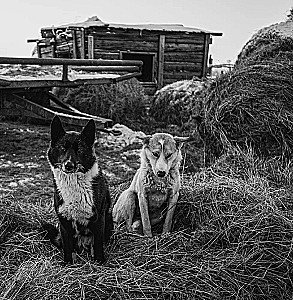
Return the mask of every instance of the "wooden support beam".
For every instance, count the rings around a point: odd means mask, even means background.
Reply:
[[[42,56],[41,48],[41,44],[39,43],[37,43],[37,50],[38,58],[41,58]]]
[[[23,57],[0,57],[0,64],[14,64],[37,65],[59,65],[92,66],[142,66],[143,62],[138,60],[109,60],[95,59],[91,60],[85,59],[78,59],[56,58],[43,58]]]
[[[158,87],[159,89],[163,87],[164,75],[164,62],[165,44],[165,35],[160,35],[159,38],[159,45],[158,50],[159,48],[158,55]]]
[[[88,37],[88,59],[94,59],[94,37],[90,35]]]
[[[209,49],[210,39],[210,35],[208,34],[205,35],[204,46],[204,52],[202,64],[203,68],[202,69],[202,76],[200,77],[206,77],[208,68],[208,59]]]
[[[141,72],[137,72],[135,73],[131,73],[122,75],[114,79],[113,80],[114,84],[115,83],[125,80],[135,77],[138,77],[142,75],[142,73]]]
[[[137,66],[75,66],[77,67],[72,67],[73,71],[74,70],[80,71],[79,70],[90,72],[139,72],[140,70],[141,69]]]
[[[77,39],[76,32],[73,28],[71,31],[72,37],[73,54],[73,58],[76,59],[78,58],[78,50]]]
[[[68,65],[63,65],[62,68],[62,81],[68,81]]]
[[[85,53],[85,32],[83,27],[81,30],[81,40],[80,53],[81,59],[85,59],[86,54]]]

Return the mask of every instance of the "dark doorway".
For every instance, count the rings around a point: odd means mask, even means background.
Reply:
[[[142,75],[136,78],[140,81],[145,82],[153,82],[154,80],[154,54],[139,53],[127,52],[122,52],[122,59],[129,60],[139,60],[143,61],[142,71]]]

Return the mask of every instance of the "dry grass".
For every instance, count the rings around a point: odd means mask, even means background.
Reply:
[[[195,78],[191,80],[184,80],[180,81],[167,85],[161,89],[156,92],[152,101],[150,108],[150,116],[161,126],[165,127],[172,124],[182,127],[187,123],[191,115],[191,113],[195,114],[201,110],[201,103],[198,99],[201,93],[208,85],[208,83]]]
[[[143,88],[137,79],[133,78],[116,84],[111,84],[82,86],[78,88],[68,90],[64,96],[64,100],[81,111],[94,115],[110,118],[115,122],[130,126],[134,121],[138,121],[142,122],[146,116],[146,106],[148,99],[144,92]]]
[[[174,231],[170,234],[147,238],[121,232],[115,234],[107,250],[108,256],[107,262],[102,266],[92,263],[87,257],[79,256],[77,265],[61,267],[62,255],[47,242],[43,241],[42,235],[39,231],[39,219],[54,219],[53,213],[46,207],[35,204],[14,203],[2,200],[0,204],[2,219],[1,226],[0,299],[200,299],[292,299],[292,236],[293,230],[291,178],[291,165],[282,166],[277,160],[264,161],[257,159],[251,151],[245,152],[235,149],[217,161],[215,165],[191,177],[184,179],[181,195],[175,217]]]
[[[207,152],[211,158],[216,157],[225,152],[228,147],[238,145],[244,149],[247,145],[253,147],[257,154],[264,157],[272,157],[276,156],[287,159],[292,159],[293,140],[291,132],[293,128],[293,108],[291,99],[293,94],[293,70],[289,62],[292,60],[293,41],[291,37],[268,31],[258,35],[245,47],[239,57],[235,68],[231,71],[216,79],[207,90],[203,98],[202,121],[200,128],[201,137],[205,142]]]

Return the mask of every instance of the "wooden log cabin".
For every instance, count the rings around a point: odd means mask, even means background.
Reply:
[[[41,39],[37,40],[29,40],[37,42],[37,51],[38,57],[53,57],[91,59],[116,59],[139,60],[143,61],[142,74],[138,79],[141,81],[147,94],[153,95],[156,90],[166,85],[180,80],[193,78],[195,76],[201,78],[206,77],[208,69],[209,50],[209,46],[212,42],[212,36],[221,36],[222,34],[176,24],[147,24],[143,25],[107,24],[101,21],[98,18],[94,17],[84,22],[68,24],[56,27],[47,27],[41,29]]]

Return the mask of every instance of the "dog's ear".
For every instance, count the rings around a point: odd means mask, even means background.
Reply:
[[[189,137],[181,137],[175,136],[174,139],[176,143],[176,147],[179,149],[181,149],[181,148],[183,145],[183,143],[189,140]]]
[[[148,146],[149,144],[149,140],[150,142],[151,135],[144,135],[146,136],[142,137],[137,136],[138,139],[142,140],[144,146]]]
[[[51,123],[51,141],[52,145],[56,144],[65,134],[66,133],[63,127],[60,119],[58,115],[55,115]]]
[[[90,119],[84,128],[81,133],[81,138],[84,142],[90,146],[93,146],[95,139],[96,136],[95,133],[96,128],[95,123],[93,120],[94,119]]]

